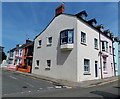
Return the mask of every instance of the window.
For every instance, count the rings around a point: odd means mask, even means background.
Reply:
[[[67,30],[61,31],[60,36],[60,43],[61,45],[69,43],[69,44],[73,43],[73,39],[74,31],[73,29],[69,29]]]
[[[39,66],[39,60],[36,60],[36,66]]]
[[[47,60],[47,65],[45,69],[46,70],[50,70],[51,64],[51,60]]]
[[[94,42],[94,48],[98,48],[98,41],[95,37]]]
[[[84,72],[89,72],[90,70],[90,61],[88,59],[84,59]]]
[[[85,14],[81,14],[81,16],[80,17],[85,20],[86,20],[86,18]]]
[[[42,40],[39,40],[38,42],[38,46],[41,46],[42,44]]]
[[[39,60],[36,60],[36,64],[35,69],[39,69]]]
[[[51,66],[51,60],[47,60],[47,67],[50,68]]]
[[[48,37],[47,40],[47,45],[51,45],[52,43],[52,37]]]
[[[22,50],[18,50],[20,51],[19,55],[22,56]]]
[[[108,42],[106,41],[102,41],[102,51],[104,51],[108,52]]]
[[[109,46],[110,54],[112,54],[112,48],[113,47]]]
[[[103,57],[103,71],[106,71],[106,57]]]
[[[86,34],[82,32],[81,33],[81,43],[84,43],[85,45],[86,41]]]

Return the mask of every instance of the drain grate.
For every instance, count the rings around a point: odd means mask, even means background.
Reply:
[[[27,88],[27,86],[23,86],[22,88]]]

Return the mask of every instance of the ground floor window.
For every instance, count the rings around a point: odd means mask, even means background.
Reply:
[[[107,67],[106,69],[107,60],[106,62],[106,57],[103,57],[103,71],[106,71]]]
[[[46,70],[50,70],[51,64],[51,60],[47,60],[47,65],[45,69]]]
[[[84,72],[90,72],[90,60],[88,59],[84,59]]]

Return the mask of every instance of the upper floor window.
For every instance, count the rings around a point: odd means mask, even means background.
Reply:
[[[39,66],[39,60],[36,60],[36,66]]]
[[[69,44],[73,43],[74,30],[72,29],[67,29],[69,30],[65,30],[60,33],[60,41],[61,45],[69,43]]]
[[[97,48],[98,50],[98,39],[95,38],[94,41],[94,48]]]
[[[108,52],[108,42],[106,41],[102,41],[102,51],[104,51]]]
[[[19,50],[19,55],[22,56],[22,50]]]
[[[39,40],[38,42],[38,46],[41,46],[42,44],[42,40]]]
[[[47,45],[51,45],[52,43],[52,37],[48,37],[47,40]]]
[[[82,32],[81,33],[81,43],[84,43],[85,45],[86,41],[86,34]]]
[[[110,45],[109,48],[110,54],[112,54],[112,47]]]
[[[13,52],[10,52],[10,57],[13,57]]]

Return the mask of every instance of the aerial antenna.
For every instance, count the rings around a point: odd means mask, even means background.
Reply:
[[[28,34],[26,34],[26,40],[29,40]]]

